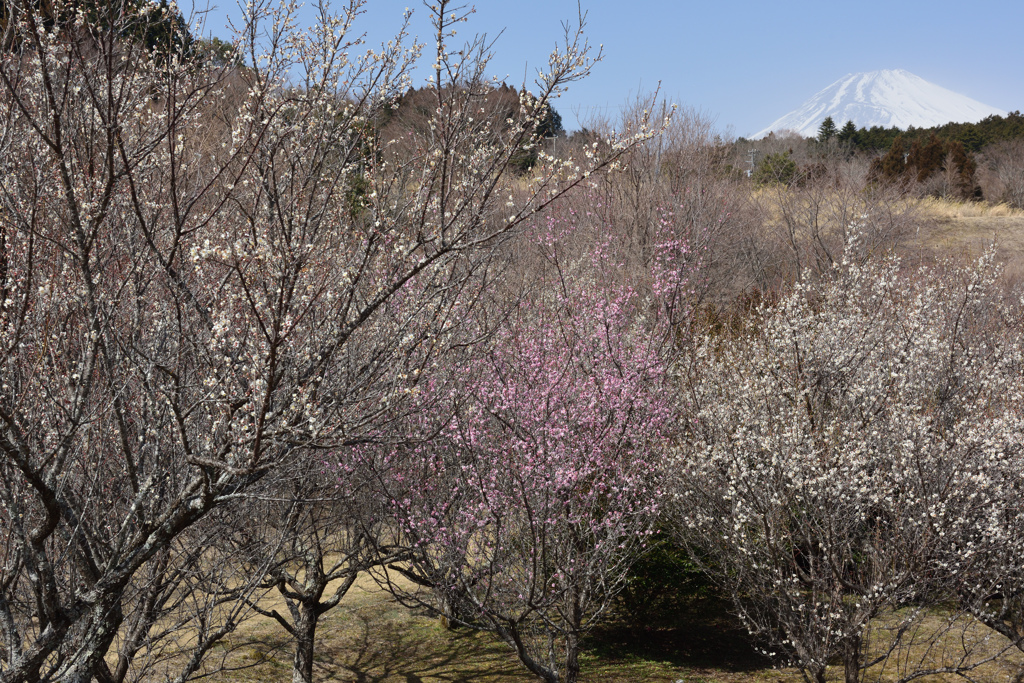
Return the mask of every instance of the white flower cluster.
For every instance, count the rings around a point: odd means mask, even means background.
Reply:
[[[998,593],[999,581],[1022,583],[1024,522],[1020,491],[1024,482],[1024,383],[1019,320],[999,292],[994,254],[989,252],[971,267],[905,268],[896,257],[859,263],[847,257],[824,282],[809,277],[777,305],[761,309],[740,335],[706,337],[697,344],[687,421],[689,435],[674,457],[675,501],[681,532],[733,596],[749,629],[795,660],[816,681],[829,661],[841,657],[849,675],[865,665],[868,650],[893,648],[874,665],[894,667],[907,676],[936,668],[934,661],[914,661],[899,644],[918,636],[922,611],[937,604],[953,605],[954,617],[930,636],[949,647],[939,633],[964,626],[955,614],[981,614],[980,598]],[[992,653],[963,637],[941,666],[967,672]],[[1024,614],[1003,608],[998,618],[1020,629]],[[900,626],[881,630],[881,622]]]

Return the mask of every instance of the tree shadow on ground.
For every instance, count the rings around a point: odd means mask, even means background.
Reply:
[[[345,636],[321,652],[318,658],[318,677],[322,680],[353,680],[359,683],[379,683],[385,681],[469,683],[483,679],[496,682],[533,680],[519,667],[509,651],[490,634],[464,630],[447,631],[435,620],[421,616],[403,620],[387,620],[369,611],[361,611],[353,615],[355,622],[347,626]]]
[[[677,667],[725,670],[735,672],[746,672],[771,668],[772,662],[755,649],[754,643],[741,623],[729,610],[728,603],[716,597],[705,597],[688,601],[673,612],[642,624],[623,618],[615,619],[593,631],[588,638],[586,645],[590,653],[603,659],[622,660],[641,659],[668,662]]]

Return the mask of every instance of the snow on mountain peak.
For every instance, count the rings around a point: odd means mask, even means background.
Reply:
[[[911,126],[920,128],[936,126],[951,122],[977,122],[990,115],[1006,115],[1002,111],[936,85],[902,69],[848,74],[806,101],[796,110],[778,119],[752,138],[759,139],[771,132],[792,131],[804,137],[816,137],[820,124],[830,115],[839,129],[850,120],[859,128],[873,126],[907,128]]]

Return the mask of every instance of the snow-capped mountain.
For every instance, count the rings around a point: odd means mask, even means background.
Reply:
[[[796,110],[778,119],[752,137],[758,140],[772,131],[790,130],[806,137],[816,136],[820,125],[826,117],[831,116],[838,129],[851,119],[857,127],[930,127],[952,122],[976,122],[990,115],[1006,115],[1002,111],[936,85],[904,70],[883,70],[847,75],[807,100]]]

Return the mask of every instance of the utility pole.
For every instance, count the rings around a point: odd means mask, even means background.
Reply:
[[[755,160],[759,150],[752,148],[748,150],[749,159],[748,162],[751,165],[747,172],[747,177],[751,177],[755,166]]]
[[[552,156],[557,157],[557,147],[558,135],[553,135],[551,136],[546,136],[545,139],[551,141],[551,152]]]

